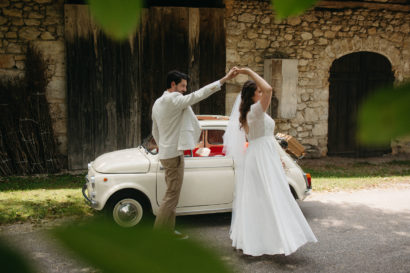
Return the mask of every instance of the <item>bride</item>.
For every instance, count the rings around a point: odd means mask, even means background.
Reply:
[[[289,255],[308,242],[317,242],[316,238],[303,215],[290,190],[283,167],[293,163],[276,141],[273,134],[275,126],[274,120],[265,112],[269,106],[272,95],[272,87],[261,77],[249,68],[238,68],[237,73],[250,76],[253,80],[245,82],[232,110],[229,123],[224,138],[224,148],[227,155],[232,156],[235,162],[236,179],[235,194],[230,234],[233,247],[242,249],[243,253],[251,256],[282,254]],[[246,139],[248,139],[248,148],[246,148]]]

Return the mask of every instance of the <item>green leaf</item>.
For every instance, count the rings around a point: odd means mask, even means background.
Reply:
[[[391,87],[382,88],[377,91],[364,102],[359,112],[358,123],[358,138],[362,143],[371,145],[386,144],[390,143],[391,139],[408,135],[410,135],[410,81],[395,88]]]
[[[122,1],[114,0],[89,0],[89,4],[91,13],[95,20],[108,35],[115,39],[120,40],[125,39],[134,32],[138,25],[142,7],[143,0]]]
[[[278,19],[282,19],[286,18],[290,16],[294,16],[298,15],[302,13],[306,10],[314,5],[318,0],[274,0],[271,2],[276,12],[276,16]]]
[[[0,258],[1,272],[14,273],[30,273],[34,272],[32,269],[24,259],[21,254],[20,254],[11,248],[7,244],[3,242],[1,238],[0,239]]]
[[[80,225],[59,228],[53,231],[53,234],[62,241],[64,245],[73,250],[83,259],[104,272],[109,273],[115,273],[119,272],[124,273],[130,272],[157,273],[169,273],[173,272],[184,273],[189,273],[230,272],[214,252],[203,247],[191,239],[187,240],[177,240],[168,233],[157,231],[153,231],[151,227],[140,227],[129,229],[121,228],[108,223],[99,221]]]

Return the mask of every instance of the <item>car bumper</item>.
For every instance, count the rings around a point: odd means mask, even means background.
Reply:
[[[92,199],[89,194],[91,188],[90,183],[87,176],[84,178],[86,179],[86,183],[83,185],[82,192],[84,198],[86,203],[93,208],[97,208],[98,206],[98,202]]]
[[[304,192],[302,197],[301,200],[303,200],[310,195],[311,195],[312,191],[312,189],[306,189]]]

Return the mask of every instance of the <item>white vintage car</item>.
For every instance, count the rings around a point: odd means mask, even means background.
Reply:
[[[166,184],[164,178],[164,170],[159,161],[155,143],[152,138],[136,148],[121,150],[103,154],[88,165],[88,172],[82,192],[87,203],[97,210],[105,210],[119,226],[129,227],[137,225],[147,215],[156,215],[166,190]],[[222,150],[223,146],[223,134],[228,122],[228,117],[222,116],[198,116],[202,130],[200,141],[195,149],[185,151],[185,169],[184,180],[179,202],[177,206],[177,215],[214,213],[231,211],[234,191],[234,180],[235,170],[233,160],[225,156]],[[302,200],[311,192],[311,179],[309,174],[305,174],[296,163],[290,168],[285,168],[290,189],[295,198]]]

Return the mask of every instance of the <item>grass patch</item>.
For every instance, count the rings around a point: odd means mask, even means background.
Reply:
[[[393,160],[387,163],[387,164],[391,165],[395,165],[408,166],[406,167],[410,166],[410,160]]]
[[[365,161],[363,162],[353,162],[345,164],[330,163],[326,163],[322,165],[311,165],[301,162],[302,167],[305,172],[311,173],[312,177],[334,178],[338,177],[339,178],[345,177],[356,178],[360,178],[381,177],[404,176],[410,176],[410,161],[408,160],[399,161],[397,160],[392,161],[381,164],[374,163]]]
[[[0,192],[9,191],[14,191],[18,190],[22,191],[26,191],[38,189],[74,189],[81,188],[85,181],[85,173],[80,175],[71,175],[67,174],[61,175],[50,175],[28,176],[20,176],[0,177]]]
[[[44,219],[52,219],[73,216],[84,217],[93,215],[93,210],[85,203],[81,192],[81,188],[84,183],[84,175],[50,175],[48,176],[20,177],[2,177],[0,183],[0,224],[5,224],[26,221],[38,221]]]
[[[329,191],[356,190],[373,188],[394,186],[400,184],[410,184],[410,160],[391,160],[386,162],[375,159],[363,160],[344,158],[335,159],[331,158],[324,158],[326,159],[300,161],[305,172],[309,172],[312,176],[313,191]]]
[[[393,176],[389,177],[326,177],[312,178],[313,191],[317,192],[326,191],[332,191],[330,192],[340,191],[359,190],[364,189],[379,188],[395,186],[402,184],[410,184],[410,176]]]
[[[85,204],[80,189],[68,189],[50,190],[41,189],[43,190],[19,191],[11,191],[0,194],[0,223],[4,224],[22,221],[36,221],[44,219],[62,218],[68,216],[76,216],[80,217],[93,215],[93,213],[89,206]]]

